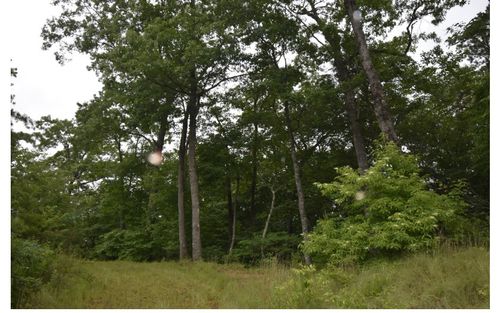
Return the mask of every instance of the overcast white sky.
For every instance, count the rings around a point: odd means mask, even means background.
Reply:
[[[40,34],[46,19],[57,14],[58,10],[50,4],[50,0],[17,0],[11,2],[10,15],[17,17],[8,25],[13,29],[10,47],[11,66],[18,68],[18,78],[14,80],[14,86],[13,91],[16,96],[16,109],[36,119],[44,115],[51,115],[58,118],[72,118],[77,108],[76,103],[91,99],[100,89],[100,85],[95,74],[85,68],[90,62],[87,56],[79,55],[74,55],[71,61],[63,66],[56,62],[52,51],[45,51],[41,50],[42,42]]]
[[[72,118],[77,108],[76,103],[90,100],[100,89],[100,85],[95,74],[85,69],[89,62],[88,57],[81,55],[73,55],[71,61],[62,66],[56,62],[52,51],[45,51],[41,50],[42,42],[40,32],[47,18],[57,14],[58,10],[51,5],[49,0],[15,0],[10,2],[9,16],[14,17],[9,24],[12,37],[10,41],[10,58],[12,58],[11,67],[18,67],[19,73],[18,78],[14,80],[15,85],[13,91],[16,96],[16,106],[17,110],[28,115],[36,120],[44,115],[50,115],[59,118]],[[468,6],[461,8],[455,8],[450,11],[447,17],[447,21],[437,30],[440,35],[445,35],[446,27],[461,21],[468,21],[485,8],[488,0],[472,0]],[[416,25],[415,31],[427,29],[432,26],[428,20],[422,21]]]

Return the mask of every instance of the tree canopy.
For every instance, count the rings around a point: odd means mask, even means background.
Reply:
[[[74,119],[60,120],[47,116],[35,121],[12,109],[12,120],[30,125],[25,133],[12,128],[11,160],[12,206],[12,236],[16,239],[30,240],[86,258],[147,261],[185,258],[254,263],[271,255],[287,262],[362,260],[374,255],[422,249],[445,237],[454,237],[453,222],[489,221],[489,6],[471,20],[452,26],[443,42],[435,33],[417,32],[414,26],[425,17],[438,26],[451,8],[467,3],[463,0],[418,1],[222,0],[132,0],[54,0],[54,5],[61,9],[60,15],[47,21],[42,31],[43,48],[53,51],[58,62],[68,62],[72,53],[84,53],[93,61],[88,67],[96,72],[104,87],[91,101],[79,104]],[[417,55],[420,43],[435,41],[434,48]],[[148,155],[157,152],[160,162],[148,162]],[[405,228],[397,229],[397,221],[404,220]],[[367,195],[360,201],[353,200],[356,195]]]

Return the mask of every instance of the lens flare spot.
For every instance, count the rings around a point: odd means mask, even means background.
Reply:
[[[366,196],[364,191],[359,191],[357,192],[356,192],[355,196],[355,200],[363,200]]]
[[[353,19],[358,22],[361,21],[362,17],[362,13],[358,10],[355,10],[353,13]]]
[[[157,151],[150,153],[147,158],[148,162],[153,165],[158,166],[162,163],[163,159],[161,152]]]

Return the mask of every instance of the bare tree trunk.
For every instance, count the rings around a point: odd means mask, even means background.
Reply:
[[[303,236],[305,242],[307,239],[309,228],[309,222],[306,214],[304,200],[304,195],[301,178],[300,171],[300,167],[297,159],[295,145],[295,141],[292,128],[291,130],[291,123],[288,104],[286,100],[284,104],[285,108],[285,115],[286,123],[289,135],[291,156],[293,165],[294,175],[296,185],[298,200],[298,206],[300,217]],[[305,263],[308,265],[312,264],[310,256],[306,254],[304,254]]]
[[[345,6],[347,10],[355,36],[359,53],[364,71],[368,79],[371,93],[373,98],[374,110],[381,131],[386,135],[388,139],[396,143],[399,141],[395,131],[394,126],[380,79],[378,74],[372,62],[367,45],[365,36],[362,27],[361,18],[355,18],[354,13],[356,10],[355,0],[344,0]]]
[[[274,186],[271,185],[270,188],[272,195],[271,205],[270,210],[267,217],[264,229],[262,235],[262,239],[265,239],[268,229],[272,213],[274,209],[275,203],[275,195],[276,191],[274,190]],[[261,254],[263,258],[264,256],[264,249],[262,245],[261,247]]]
[[[178,166],[178,220],[179,242],[179,260],[188,259],[188,253],[186,236],[185,227],[185,217],[184,196],[185,174],[185,166],[186,146],[187,126],[189,115],[186,109],[182,122],[182,126],[180,142],[178,154],[179,161]]]
[[[252,152],[252,170],[251,193],[251,202],[250,209],[252,224],[253,224],[255,217],[256,214],[255,203],[256,186],[257,182],[257,153],[258,145],[257,147],[258,133],[258,127],[257,123],[254,123],[253,143]]]
[[[355,150],[359,171],[363,174],[368,168],[368,161],[364,141],[361,130],[361,127],[358,120],[358,110],[356,101],[354,96],[354,92],[350,89],[345,91],[345,99],[346,109],[349,118],[351,131],[353,139],[353,145]]]
[[[117,146],[118,158],[119,164],[121,164],[123,160],[123,154],[121,148],[121,141],[119,137],[114,137],[114,140]],[[120,206],[119,213],[119,227],[120,229],[124,229],[126,228],[124,220],[124,213],[123,206]],[[123,174],[119,173],[119,179],[120,187],[122,192],[125,192],[125,184]]]
[[[189,100],[187,108],[189,115],[188,153],[188,160],[190,187],[192,211],[192,260],[197,261],[202,259],[202,251],[200,225],[200,211],[198,178],[196,164],[196,151],[197,137],[196,133],[197,123],[197,118],[199,107],[198,82],[196,74],[196,64],[192,62],[189,74],[190,81]],[[195,36],[196,21],[193,16],[192,23],[190,24],[191,36],[191,40],[197,41],[201,40]],[[195,14],[196,8],[196,0],[190,0],[190,6],[191,14]]]
[[[253,108],[254,117],[253,126],[253,134],[252,157],[252,171],[251,194],[251,203],[250,207],[252,224],[254,223],[256,212],[255,203],[255,199],[257,180],[257,171],[258,163],[257,159],[258,145],[258,124],[257,120],[255,120],[257,112],[258,106],[258,101],[254,99]]]
[[[226,174],[226,186],[227,204],[227,208],[228,236],[228,251],[230,252],[232,237],[233,212],[233,206],[232,193],[231,178],[228,170]]]
[[[196,164],[196,145],[197,141],[196,134],[196,121],[198,110],[197,101],[196,84],[192,83],[189,104],[188,103],[189,119],[188,151],[188,161],[190,185],[192,210],[192,258],[194,262],[202,259],[202,252],[200,228],[200,208],[199,199],[198,178]]]
[[[275,194],[276,192],[272,186],[270,188],[272,193],[272,197],[270,210],[268,214],[263,232],[262,237],[262,239],[264,239],[267,233],[270,221],[271,216],[274,209],[275,201]]]
[[[160,117],[160,127],[155,145],[155,150],[161,153],[162,153],[163,148],[165,140],[165,138],[168,126],[168,115],[164,114],[164,115]]]
[[[229,249],[229,254],[231,254],[234,247],[236,234],[236,214],[239,204],[239,199],[240,179],[240,175],[238,171],[237,176],[236,185],[235,200],[233,205],[232,220],[232,230],[231,241]]]

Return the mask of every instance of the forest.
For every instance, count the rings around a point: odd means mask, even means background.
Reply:
[[[423,20],[439,27],[451,9],[468,4],[466,0],[84,0],[53,0],[61,14],[47,20],[41,32],[44,47],[63,65],[76,53],[90,56],[89,70],[96,72],[103,88],[91,101],[80,103],[73,119],[59,119],[46,116],[36,120],[16,109],[14,93],[11,100],[11,308],[489,308],[489,242],[490,154],[489,131],[490,5],[471,19],[446,28],[446,38],[419,26]],[[124,299],[109,292],[135,284],[136,290],[121,291]],[[12,85],[23,72],[22,67],[11,69]]]

